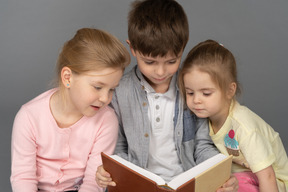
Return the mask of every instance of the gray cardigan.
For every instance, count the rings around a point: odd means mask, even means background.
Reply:
[[[140,82],[145,80],[136,65],[131,71],[124,75],[115,91],[111,104],[117,114],[119,122],[119,136],[115,152],[114,153],[143,168],[147,168],[149,148],[149,138],[151,127],[148,116],[148,100],[144,88]],[[208,123],[206,119],[199,119],[187,109],[184,109],[184,103],[177,88],[175,107],[174,122],[174,139],[177,151],[177,153],[184,170],[187,170],[199,163],[219,153],[219,152],[214,145],[209,135]]]

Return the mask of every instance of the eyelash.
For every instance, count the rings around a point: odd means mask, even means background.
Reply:
[[[204,96],[210,96],[212,94],[210,93],[203,93]]]
[[[150,65],[154,63],[154,61],[143,61],[148,65]],[[167,63],[171,64],[175,64],[177,62],[173,60],[174,61],[170,61]]]
[[[153,61],[145,61],[146,64],[150,65],[154,63]]]
[[[102,88],[103,87],[93,87],[97,90],[100,91]],[[113,93],[115,90],[116,89],[110,89],[109,92]]]
[[[211,95],[213,93],[203,93],[203,96],[207,97]],[[192,92],[186,92],[186,94],[191,96],[195,94]]]

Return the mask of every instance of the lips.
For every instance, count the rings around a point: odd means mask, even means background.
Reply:
[[[97,111],[101,108],[100,107],[91,105],[91,106],[93,109],[93,110]]]
[[[194,108],[194,111],[199,112],[201,112],[205,109],[200,109],[196,108],[198,109]]]
[[[165,77],[163,78],[154,78],[155,81],[163,81],[167,78]]]

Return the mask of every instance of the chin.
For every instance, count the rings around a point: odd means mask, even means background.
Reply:
[[[193,112],[198,118],[208,118],[208,116],[204,114],[199,113],[201,114]]]

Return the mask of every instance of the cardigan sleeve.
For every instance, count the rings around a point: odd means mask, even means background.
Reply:
[[[118,122],[117,118],[115,114],[112,110],[113,109],[109,108],[109,112],[104,114],[103,121],[101,124],[101,126],[97,132],[97,135],[95,139],[94,138],[94,143],[89,156],[84,176],[83,183],[80,188],[79,192],[98,192],[103,191],[103,188],[100,188],[97,184],[95,180],[95,176],[98,166],[102,165],[101,152],[103,152],[109,155],[113,154],[117,140],[118,128]]]
[[[27,112],[23,106],[17,114],[14,121],[12,134],[11,149],[11,175],[10,179],[13,191],[16,192],[34,192],[38,191],[37,186],[38,180],[37,182],[36,169],[36,146],[35,133]]]

